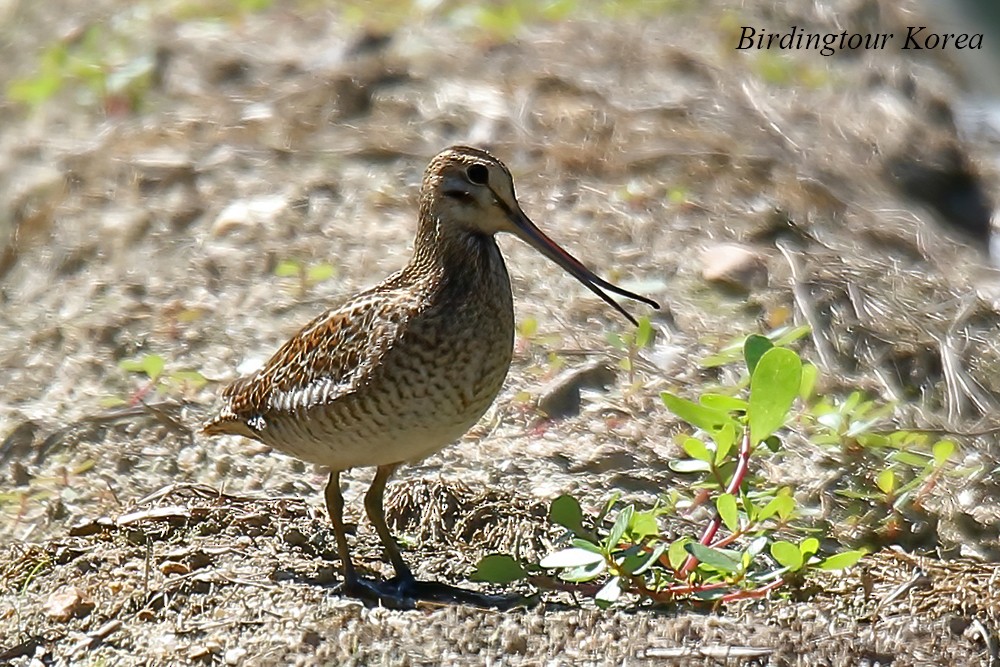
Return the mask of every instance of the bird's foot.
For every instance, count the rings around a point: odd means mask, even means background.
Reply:
[[[483,608],[493,608],[501,610],[506,610],[519,606],[527,606],[530,602],[529,598],[519,595],[492,595],[439,582],[425,581],[416,580],[412,575],[399,575],[387,581],[385,585],[393,587],[401,597],[418,601],[442,604],[465,605]]]
[[[519,595],[492,595],[437,582],[419,581],[411,576],[398,576],[386,581],[379,581],[361,578],[355,575],[345,579],[339,590],[342,594],[361,600],[366,603],[392,609],[407,610],[416,608],[418,602],[425,602],[433,604],[466,605],[482,608],[505,610],[520,606],[529,606],[532,602],[532,598]]]
[[[346,578],[337,590],[345,596],[361,600],[368,606],[382,606],[390,609],[407,610],[416,608],[416,600],[407,595],[389,582],[384,582],[371,579],[367,579],[354,575]]]

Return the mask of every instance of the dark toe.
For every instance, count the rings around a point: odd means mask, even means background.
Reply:
[[[436,604],[465,605],[483,608],[506,610],[521,606],[532,606],[536,598],[519,595],[491,595],[442,583],[416,580],[411,576],[403,575],[383,582],[355,577],[347,578],[340,587],[340,591],[347,596],[362,600],[370,606],[382,606],[386,608],[403,610],[414,609],[418,601]]]
[[[415,600],[434,603],[467,605],[482,608],[491,608],[505,610],[520,606],[526,606],[530,604],[530,599],[520,595],[491,595],[472,590],[437,582],[420,581],[412,579],[400,581],[397,585],[400,594]]]
[[[416,605],[416,600],[402,592],[390,582],[383,582],[355,577],[345,580],[341,585],[338,590],[346,596],[361,600],[368,606],[382,606],[386,608],[403,610],[414,609]]]

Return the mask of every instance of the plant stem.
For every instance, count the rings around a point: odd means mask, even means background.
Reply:
[[[749,460],[753,450],[750,440],[749,427],[744,430],[738,457],[737,466],[733,476],[726,490],[727,494],[736,495],[749,469]],[[714,518],[706,527],[699,542],[706,547],[710,545],[722,523],[722,516],[716,511]],[[680,579],[685,578],[698,564],[698,559],[691,555],[687,559],[678,573]]]

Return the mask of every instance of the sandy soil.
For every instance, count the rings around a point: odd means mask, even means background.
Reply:
[[[988,265],[982,193],[997,189],[993,142],[960,137],[953,120],[961,83],[948,53],[744,54],[733,49],[741,25],[806,26],[813,30],[892,31],[919,21],[914,7],[844,0],[810,8],[720,1],[525,22],[510,36],[487,30],[474,12],[444,9],[401,21],[395,4],[359,23],[353,13],[308,3],[281,3],[259,12],[107,2],[55,11],[53,3],[12,3],[2,23],[3,85],[40,80],[39,67],[63,48],[74,76],[35,109],[7,97],[0,110],[0,364],[0,664],[352,664],[990,665],[998,663],[992,564],[960,556],[997,558],[996,409],[1000,391],[996,276]],[[952,560],[880,553],[843,577],[819,578],[810,596],[734,606],[714,613],[629,607],[603,613],[588,602],[552,594],[534,609],[500,613],[452,606],[393,612],[338,597],[335,549],[321,503],[322,471],[238,438],[207,439],[196,432],[223,384],[267,357],[296,328],[339,298],[372,284],[405,263],[414,225],[416,186],[429,157],[453,142],[488,146],[512,168],[523,208],[540,226],[599,273],[660,300],[658,345],[643,356],[634,382],[624,373],[561,419],[540,424],[535,404],[560,370],[621,357],[606,337],[627,325],[573,280],[514,240],[501,241],[513,278],[518,322],[537,322],[537,334],[520,338],[507,386],[486,419],[459,443],[400,472],[387,497],[392,522],[420,576],[464,585],[482,554],[517,547],[532,556],[562,538],[545,520],[547,501],[572,491],[597,508],[614,489],[643,502],[683,481],[667,468],[679,427],[658,401],[663,389],[692,394],[715,377],[696,361],[736,336],[795,320],[815,327],[802,352],[824,370],[823,390],[862,389],[900,404],[899,423],[962,433],[964,477],[942,480],[925,504],[932,528],[910,544]],[[704,263],[730,241],[751,250],[759,265],[742,289],[724,289],[703,279]],[[389,573],[359,505],[371,471],[347,474],[349,517],[357,523],[355,557],[373,573]],[[802,446],[768,474],[814,500],[823,490],[816,453]],[[121,361],[161,356],[166,381],[154,387]],[[313,281],[278,275],[289,263],[319,272]],[[67,595],[68,619],[53,609],[53,594]]]

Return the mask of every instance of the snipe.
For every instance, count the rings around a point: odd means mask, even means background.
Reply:
[[[482,416],[501,389],[511,361],[515,326],[508,273],[493,235],[499,232],[511,232],[551,259],[635,324],[634,320],[605,290],[658,307],[655,301],[616,287],[595,275],[546,236],[523,213],[516,199],[511,175],[505,165],[485,151],[456,145],[435,156],[425,172],[419,198],[419,220],[413,255],[407,266],[378,285],[317,317],[283,345],[259,371],[226,387],[220,412],[203,427],[206,434],[234,434],[252,438],[284,452],[332,469],[325,495],[342,564],[345,592],[396,606],[411,606],[416,597],[490,603],[470,592],[414,580],[385,521],[382,496],[388,479],[401,463],[421,459],[461,437]],[[363,504],[396,572],[396,578],[381,584],[359,578],[351,561],[342,513],[344,504],[339,481],[340,471],[359,466],[378,467]]]

